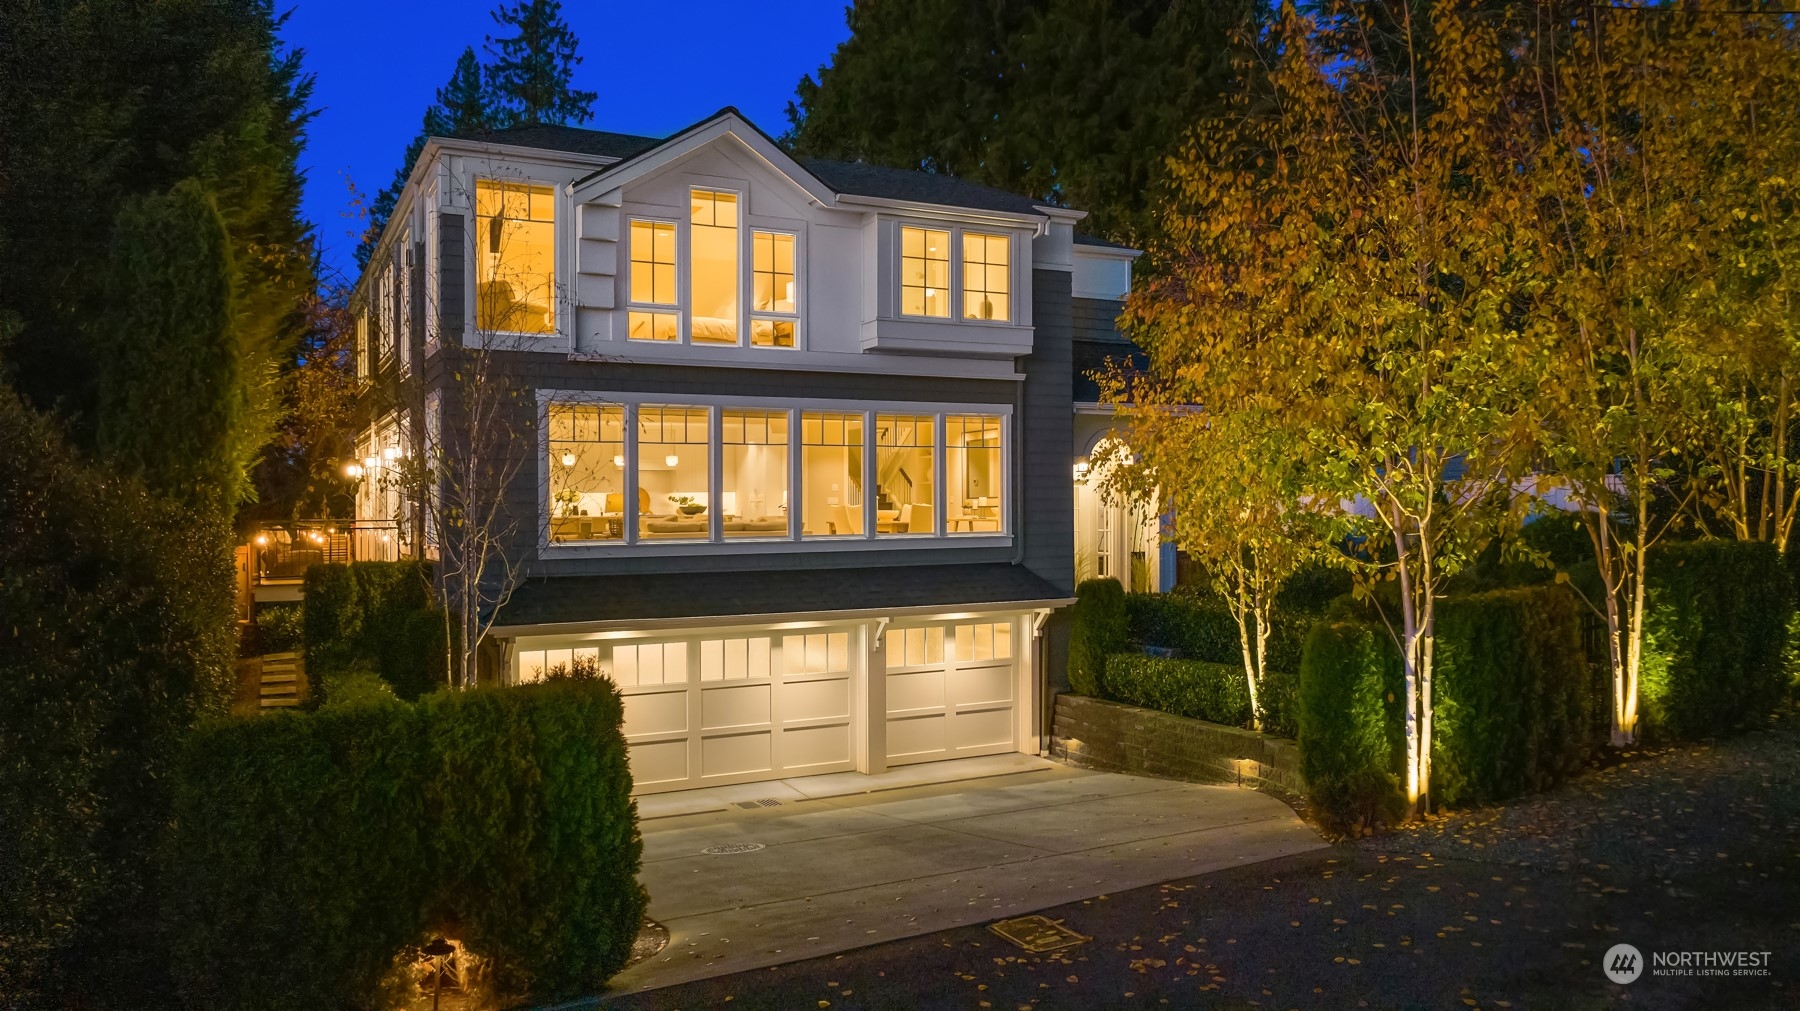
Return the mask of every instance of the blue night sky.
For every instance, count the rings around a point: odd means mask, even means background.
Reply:
[[[581,41],[575,86],[599,92],[588,127],[655,136],[667,135],[727,105],[736,106],[767,132],[777,135],[786,128],[785,110],[799,78],[816,70],[847,35],[844,0],[788,0],[750,4],[703,0],[634,4],[565,0],[563,14]],[[497,0],[441,0],[405,3],[298,0],[284,31],[286,44],[305,50],[305,69],[316,77],[313,120],[302,162],[307,178],[303,212],[316,229],[328,270],[353,271],[354,233],[359,231],[349,186],[371,196],[388,182],[437,89],[446,82],[463,47],[471,44],[485,61],[482,42],[495,27],[489,15]]]

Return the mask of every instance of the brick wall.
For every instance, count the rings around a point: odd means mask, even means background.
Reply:
[[[1287,739],[1089,697],[1064,693],[1056,696],[1051,747],[1052,756],[1076,766],[1098,770],[1201,782],[1237,782],[1240,772],[1246,782],[1258,782],[1295,795],[1303,793],[1297,744]]]

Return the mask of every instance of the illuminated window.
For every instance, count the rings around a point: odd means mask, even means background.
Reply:
[[[946,231],[902,226],[901,312],[906,315],[948,318],[950,314],[950,234]]]
[[[645,406],[638,410],[637,435],[638,439],[637,466],[639,493],[638,539],[642,540],[709,540],[711,508],[709,410],[702,407]]]
[[[788,536],[789,436],[789,414],[785,411],[723,410],[721,420],[722,494],[719,502],[725,539],[784,537]]]
[[[555,194],[551,188],[511,182],[478,179],[476,186],[477,268],[476,297],[476,328],[481,331],[544,334],[555,332],[554,284],[555,248],[554,212]]]
[[[738,344],[739,257],[738,242],[738,197],[732,193],[694,189],[691,195],[690,242],[692,299],[690,321],[691,341],[698,344]]]
[[[852,414],[804,412],[802,416],[802,534],[810,537],[861,536],[863,532],[862,468],[864,440],[864,415]]]
[[[1006,236],[974,233],[963,233],[963,316],[967,319],[1005,321],[1009,319],[1009,292],[1010,288],[1009,241]]]
[[[949,415],[945,417],[946,435],[946,527],[949,534],[996,533],[1003,531],[1003,418],[989,415]]]
[[[393,355],[395,344],[395,322],[393,272],[390,268],[383,268],[377,278],[374,317],[370,323],[377,337],[379,358],[386,359]]]
[[[877,414],[876,422],[877,535],[914,535],[935,533],[934,482],[935,417],[931,415],[901,415]]]
[[[751,344],[765,347],[795,347],[797,297],[795,262],[795,237],[790,234],[757,230],[752,233],[752,303]]]
[[[785,635],[782,641],[783,663],[786,674],[822,674],[849,671],[849,634],[844,632]]]
[[[961,662],[1010,659],[1011,655],[1011,626],[1007,623],[986,623],[956,626],[953,647],[954,659]]]
[[[675,223],[633,219],[629,231],[629,257],[630,301],[633,307],[628,312],[628,338],[635,340],[673,341],[678,339],[678,323],[676,282]],[[665,311],[639,309],[638,306],[668,306]]]
[[[626,509],[624,455],[624,408],[612,405],[551,403],[548,408],[549,539],[554,542],[621,541],[630,510]]]
[[[884,638],[885,659],[889,668],[941,664],[944,660],[944,629],[941,625],[927,628],[894,629],[886,632]]]

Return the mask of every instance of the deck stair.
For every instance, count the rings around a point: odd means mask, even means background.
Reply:
[[[265,710],[300,706],[304,676],[303,663],[296,653],[288,652],[263,655],[260,659],[260,667],[258,707]]]

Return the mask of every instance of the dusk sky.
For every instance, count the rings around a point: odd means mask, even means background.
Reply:
[[[748,4],[709,0],[633,4],[566,0],[563,14],[582,42],[575,86],[599,92],[588,127],[655,136],[665,135],[732,104],[773,135],[786,129],[785,107],[802,75],[815,71],[847,35],[844,0],[796,0]],[[428,104],[448,78],[463,47],[471,44],[485,60],[482,43],[495,28],[490,16],[496,0],[439,0],[429,3],[375,3],[344,0],[298,0],[283,34],[287,44],[305,50],[305,69],[316,77],[315,109],[302,164],[307,176],[304,213],[316,228],[328,268],[350,272],[359,221],[354,217],[350,185],[371,196],[389,181]]]

